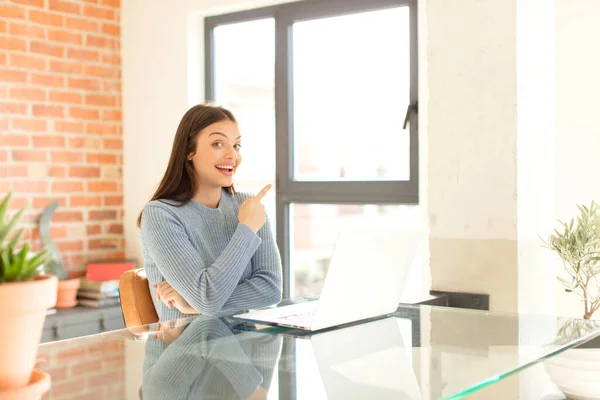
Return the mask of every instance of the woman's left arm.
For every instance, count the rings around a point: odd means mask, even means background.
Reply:
[[[282,267],[280,254],[273,235],[268,217],[267,221],[257,234],[263,241],[256,251],[251,260],[252,266],[252,276],[246,280],[237,285],[230,297],[221,309],[224,310],[239,310],[251,308],[259,308],[279,303],[282,298]]]

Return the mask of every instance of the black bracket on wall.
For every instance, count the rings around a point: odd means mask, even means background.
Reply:
[[[450,292],[446,291],[432,290],[430,295],[435,297],[418,304],[442,306],[457,308],[480,310],[489,311],[490,307],[490,296],[486,294],[480,294],[457,292]]]

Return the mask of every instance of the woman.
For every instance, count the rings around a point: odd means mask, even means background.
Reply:
[[[241,151],[241,138],[237,123],[231,112],[223,108],[209,105],[196,105],[184,115],[177,130],[167,170],[150,202],[145,206],[138,219],[140,227],[145,270],[151,285],[155,305],[160,321],[175,319],[198,313],[212,315],[223,313],[227,310],[238,310],[261,307],[277,303],[281,300],[281,260],[261,200],[270,188],[268,184],[256,197],[234,192],[233,177],[242,160]]]

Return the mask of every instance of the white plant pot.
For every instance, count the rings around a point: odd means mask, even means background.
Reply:
[[[584,348],[582,349],[571,349],[544,361],[545,370],[549,375],[551,379],[569,400],[600,400],[600,349],[592,348]]]

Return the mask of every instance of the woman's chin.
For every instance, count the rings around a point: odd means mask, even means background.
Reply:
[[[233,178],[231,177],[226,177],[223,176],[219,177],[212,177],[212,179],[201,180],[200,182],[201,186],[205,187],[208,189],[210,187],[219,188],[223,188],[231,186],[233,183]]]
[[[228,187],[232,185],[233,183],[233,179],[231,178],[229,179],[220,179],[219,182],[219,186],[222,187]]]

